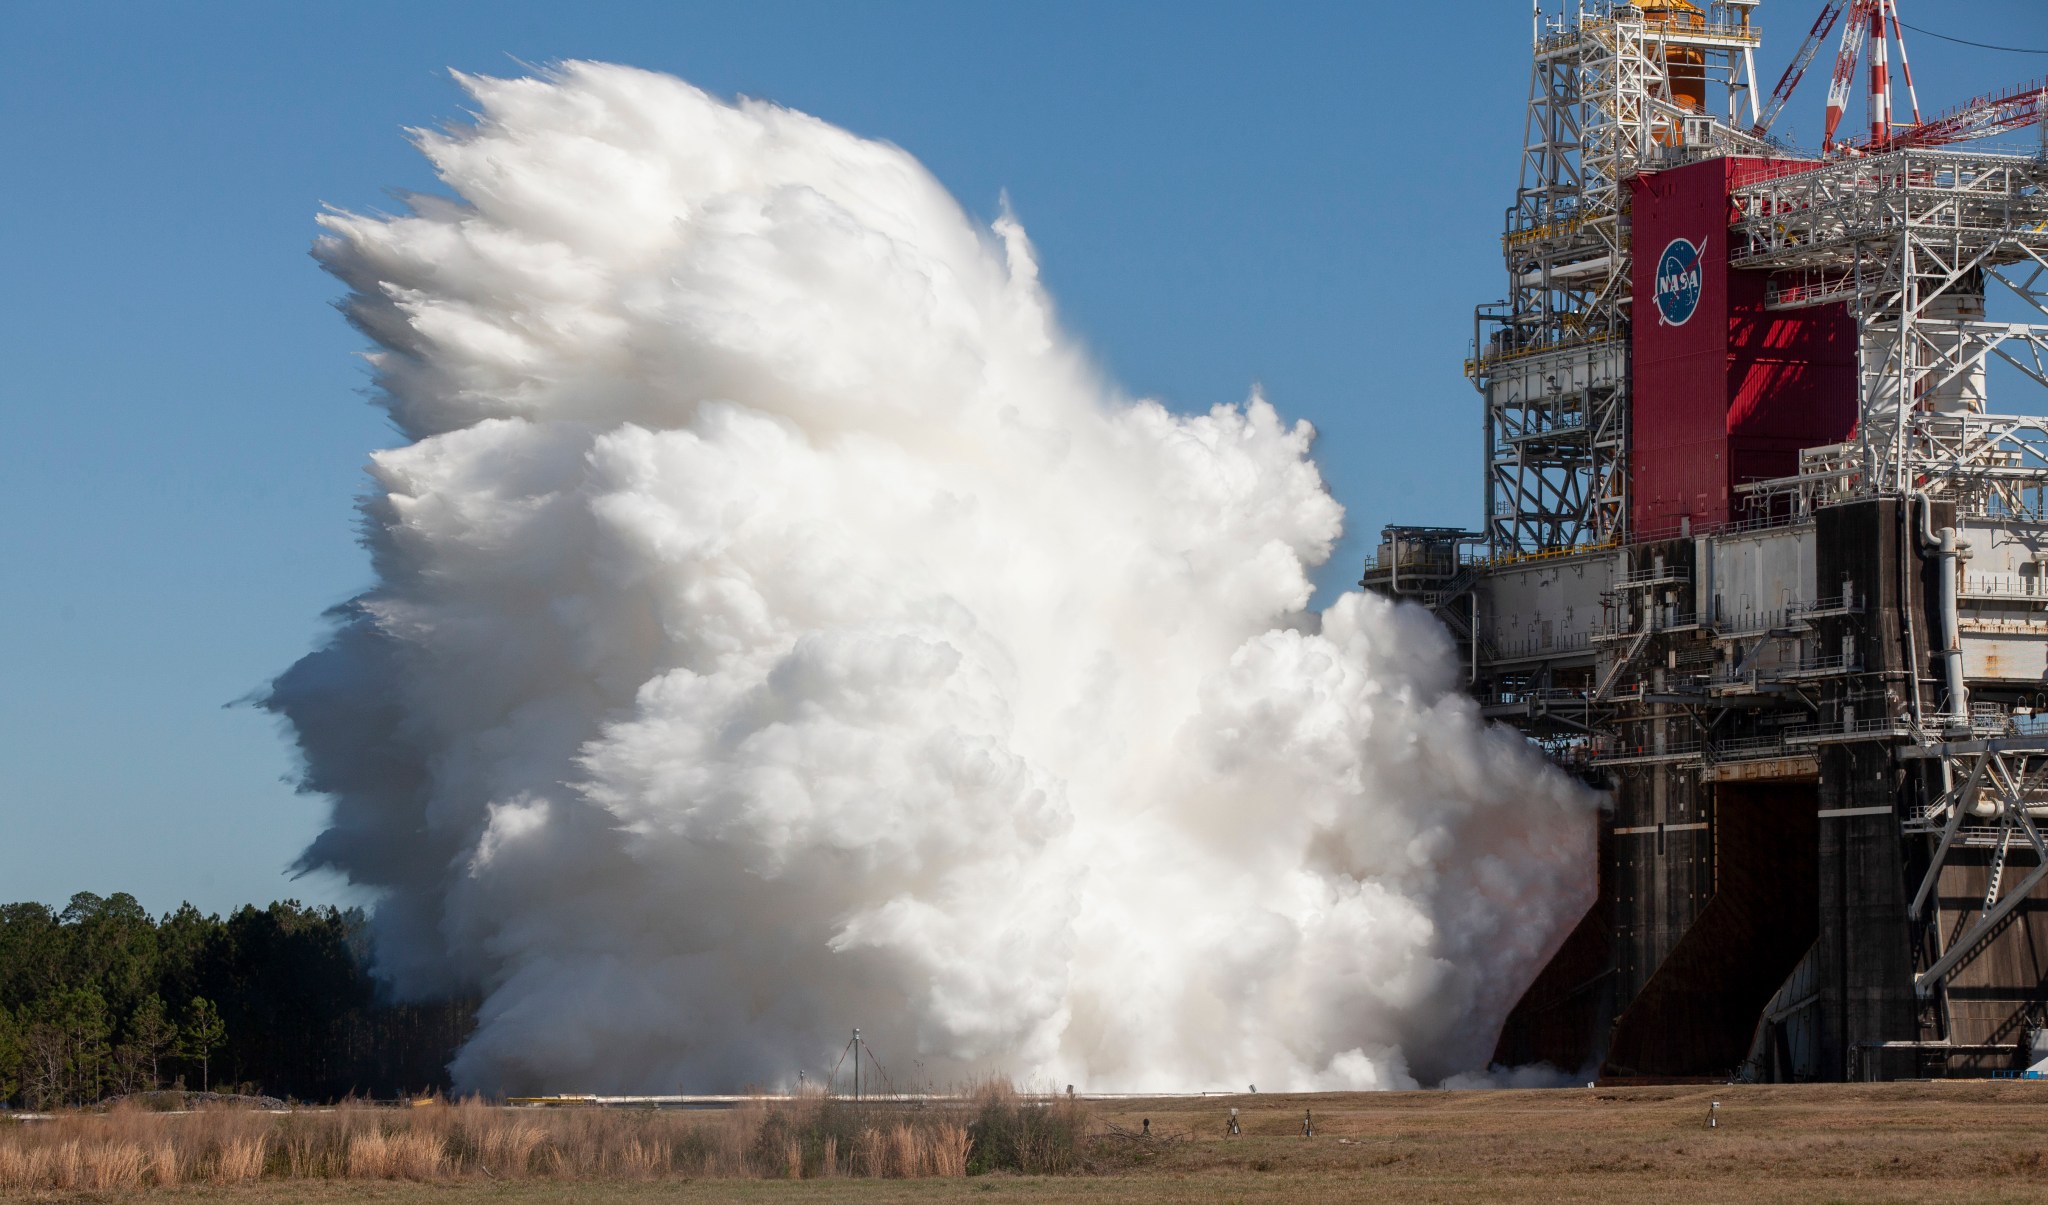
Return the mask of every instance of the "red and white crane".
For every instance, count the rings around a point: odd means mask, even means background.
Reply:
[[[2048,79],[1985,94],[1932,120],[1922,121],[1896,0],[1827,0],[1778,84],[1751,133],[1766,135],[1838,22],[1844,25],[1830,81],[1822,146],[1823,153],[1870,153],[1885,150],[1945,145],[2012,131],[2048,119]],[[1861,142],[1837,138],[1861,60],[1868,56],[1867,89],[1869,132]],[[1889,46],[1895,44],[1912,115],[1911,123],[1893,123]]]
[[[1769,100],[1751,132],[1758,137],[1764,136],[1780,114],[1822,45],[1848,5],[1841,0],[1827,0],[1802,44],[1774,89]]]
[[[1869,0],[1856,0],[1844,27],[1827,94],[1822,150],[1824,154],[1833,150],[1835,134],[1845,112],[1856,69],[1868,31],[1869,18],[1875,7]]]
[[[1888,45],[1896,40],[1915,123],[1919,123],[1920,115],[1901,29],[1897,19],[1896,0],[1855,0],[1850,11],[1831,77],[1822,146],[1823,153],[1832,152],[1836,145],[1836,135],[1854,84],[1857,64],[1867,48],[1869,61],[1867,94],[1871,145],[1880,145],[1889,140],[1891,127],[1890,74],[1887,58]]]

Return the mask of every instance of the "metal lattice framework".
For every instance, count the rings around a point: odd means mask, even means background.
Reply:
[[[1900,495],[1914,490],[1956,502],[1965,512],[2040,517],[2042,487],[2048,484],[2048,430],[2036,419],[1987,414],[1986,367],[1993,358],[2010,365],[2025,379],[2048,389],[2048,161],[1944,148],[1845,160],[1737,187],[1732,266],[1773,272],[1769,306],[1777,310],[1846,303],[1858,323],[1860,395],[1856,444],[1811,450],[1801,476],[1758,486],[1761,492],[1797,491],[1806,506],[1854,496]],[[2004,322],[1986,319],[1987,291],[2016,301],[2028,321]]]
[[[1773,273],[1766,305],[1778,309],[1844,304],[1857,323],[1859,398],[1857,437],[1850,443],[1804,451],[1799,476],[1746,488],[1789,496],[1798,510],[1859,497],[1925,497],[1953,502],[1960,514],[1993,515],[2018,524],[2047,525],[2048,422],[2038,417],[1988,413],[1987,365],[2001,360],[2032,385],[2048,390],[2048,159],[1949,149],[1910,149],[1844,160],[1736,187],[1731,265]],[[2034,735],[1954,741],[1937,739],[1920,721],[1918,688],[1901,758],[1937,760],[1943,789],[1925,810],[1903,816],[1905,834],[1931,843],[1930,860],[1908,914],[1921,937],[1914,990],[1932,1008],[1946,1008],[1948,977],[1980,952],[2048,877],[2048,739]],[[1974,916],[1936,924],[1926,913],[1956,850],[1976,849],[1984,867],[1984,899]],[[1991,321],[1986,302],[2002,293],[2029,321]],[[1941,727],[1969,726],[1972,716],[1944,716]]]
[[[1921,952],[1924,965],[1915,978],[1916,993],[1924,1000],[1936,996],[1948,975],[1985,945],[1999,930],[2008,915],[2024,904],[2035,888],[2048,878],[2048,840],[2042,834],[2042,822],[2048,819],[2048,740],[2037,735],[1933,745],[1906,750],[1904,756],[1939,760],[1950,785],[1929,807],[1905,818],[1906,832],[1937,838],[1933,854],[1909,909],[1909,919],[1925,928],[1929,946]],[[1975,919],[1951,936],[1927,921],[1927,909],[1953,851],[1971,848],[1989,851],[1984,897]]]
[[[1626,222],[1628,179],[1647,166],[1665,166],[1696,157],[1766,149],[1744,129],[1756,118],[1753,55],[1760,33],[1748,23],[1749,3],[1715,3],[1705,15],[1619,5],[1587,7],[1538,22],[1519,188],[1501,243],[1509,275],[1509,299],[1478,311],[1470,375],[1486,399],[1486,535],[1495,555],[1602,545],[1621,539],[1626,521],[1631,263]],[[1685,105],[1674,91],[1670,65],[1677,61],[1720,88],[1728,104],[1725,120]]]

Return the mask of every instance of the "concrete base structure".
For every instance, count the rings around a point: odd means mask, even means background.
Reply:
[[[1497,1058],[1624,1078],[1870,1079],[2014,1072],[2047,1022],[2048,762],[2048,418],[2039,393],[2007,414],[1992,410],[1992,378],[2048,389],[2048,156],[1967,149],[1959,143],[2037,121],[2048,91],[2010,90],[1908,131],[1876,123],[1867,144],[1807,154],[1762,137],[1799,73],[1796,68],[1759,112],[1755,0],[1635,1],[1536,8],[1521,174],[1500,240],[1505,291],[1476,309],[1468,377],[1482,398],[1482,530],[1389,527],[1362,585],[1431,608],[1461,643],[1476,697],[1613,800],[1600,841],[1599,897],[1504,1026]],[[1889,78],[1873,57],[1869,95],[1877,106]]]
[[[1614,1079],[1846,1080],[1981,1074],[2029,1066],[2031,1033],[2048,1022],[2048,885],[2033,819],[2048,816],[2048,743],[2035,729],[2048,715],[2048,594],[1965,570],[1962,543],[1985,561],[2032,565],[2044,534],[2035,527],[1956,516],[1950,504],[1874,498],[1815,510],[1808,518],[1595,551],[1459,566],[1456,532],[1392,529],[1364,585],[1432,607],[1464,644],[1475,693],[1489,716],[1516,726],[1613,799],[1600,841],[1599,898],[1506,1022],[1496,1058],[1511,1065],[1539,1062]],[[1968,667],[1956,698],[1950,666]]]

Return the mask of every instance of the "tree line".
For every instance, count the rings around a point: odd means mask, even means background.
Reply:
[[[132,896],[80,893],[61,910],[33,902],[0,905],[0,1101],[37,1108],[86,1105],[117,1095],[161,1089],[229,1091],[310,1100],[446,1089],[446,1065],[474,1024],[474,1001],[399,1004],[383,1000],[368,970],[365,919],[360,909],[313,908],[291,901],[239,908],[224,919],[186,905],[155,919]]]

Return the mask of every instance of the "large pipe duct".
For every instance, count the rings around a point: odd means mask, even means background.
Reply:
[[[1942,649],[1949,700],[1948,715],[1961,724],[1967,724],[1969,712],[1959,625],[1958,561],[1968,557],[1970,544],[1960,538],[1952,525],[1935,531],[1932,526],[1932,500],[1925,492],[1915,491],[1909,496],[1909,505],[1918,504],[1920,517],[1919,532],[1922,550],[1937,549],[1940,560],[1939,601]]]

